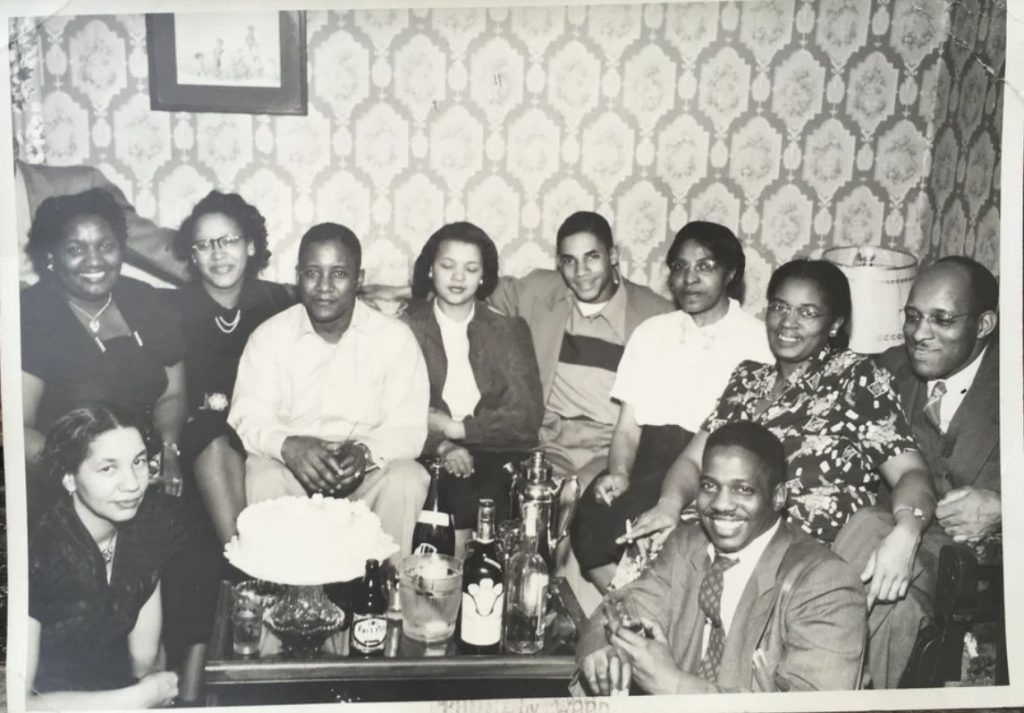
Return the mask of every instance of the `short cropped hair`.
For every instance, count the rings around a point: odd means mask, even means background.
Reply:
[[[476,246],[481,253],[483,274],[481,283],[475,294],[476,299],[483,300],[492,294],[498,283],[499,271],[499,260],[497,248],[486,232],[471,222],[455,222],[443,226],[428,238],[414,264],[412,282],[412,296],[418,298],[425,298],[432,289],[430,270],[442,243],[446,241],[460,242]]]
[[[814,260],[798,258],[784,264],[777,268],[771,276],[767,290],[767,298],[770,300],[786,281],[792,279],[805,279],[815,284],[823,295],[828,309],[833,319],[843,317],[843,326],[834,337],[830,336],[829,343],[833,348],[844,349],[848,346],[852,309],[851,294],[848,279],[841,269],[832,263],[824,260]]]
[[[589,211],[579,211],[572,214],[563,221],[556,234],[556,250],[560,249],[561,245],[566,238],[579,233],[589,233],[599,240],[609,252],[614,247],[614,243],[611,228],[607,220],[597,213]]]
[[[190,214],[183,222],[174,237],[173,246],[175,257],[186,262],[190,279],[198,280],[198,273],[190,259],[197,224],[199,219],[205,215],[216,213],[224,214],[238,224],[244,238],[253,245],[254,253],[247,261],[245,272],[247,276],[255,276],[266,267],[271,256],[271,252],[268,247],[268,235],[265,218],[257,208],[235,193],[228,194],[212,190],[194,206]]]
[[[710,252],[713,258],[728,271],[734,272],[732,278],[726,287],[727,294],[736,299],[742,299],[743,280],[745,269],[745,255],[741,244],[731,229],[720,224],[706,221],[692,221],[683,226],[676,234],[666,256],[666,262],[670,267],[686,241],[694,241]]]
[[[135,428],[143,437],[148,429],[135,418],[119,412],[107,406],[94,404],[73,409],[57,419],[49,429],[40,457],[40,461],[46,473],[58,479],[64,475],[76,473],[88,456],[91,445],[102,434],[120,428]]]
[[[711,433],[707,438],[704,451],[706,455],[715,447],[740,447],[754,455],[759,462],[760,467],[767,476],[771,489],[788,479],[787,463],[784,448],[781,442],[770,430],[759,424],[749,421],[735,421],[726,423]]]
[[[66,237],[65,232],[70,223],[75,219],[86,216],[95,216],[104,220],[110,227],[122,250],[127,241],[127,227],[123,210],[111,193],[101,188],[93,188],[82,193],[49,197],[39,205],[31,225],[26,250],[37,273],[43,275],[49,260],[49,256]]]
[[[969,278],[971,298],[974,309],[979,312],[992,311],[998,311],[999,293],[998,282],[992,272],[978,262],[965,256],[954,255],[941,258],[935,262],[936,265],[943,264],[957,265],[965,270]]]
[[[355,269],[360,269],[362,253],[360,243],[354,232],[344,225],[330,222],[324,222],[311,227],[301,238],[298,252],[300,259],[303,253],[310,245],[331,242],[338,242],[348,251],[355,261]]]

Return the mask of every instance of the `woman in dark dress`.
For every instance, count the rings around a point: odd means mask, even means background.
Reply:
[[[31,475],[48,430],[56,417],[79,405],[101,403],[110,405],[156,427],[148,440],[152,452],[162,454],[163,479],[169,492],[180,493],[179,438],[185,418],[185,375],[181,334],[173,312],[153,287],[119,275],[127,237],[124,214],[111,195],[99,188],[79,194],[47,198],[39,207],[32,224],[27,249],[41,280],[21,294],[22,384],[26,452]],[[35,519],[53,500],[56,494],[38,478],[29,478],[29,519]]]
[[[63,487],[67,494],[34,525],[29,540],[29,617],[26,679],[28,707],[49,710],[69,708],[145,708],[169,704],[178,693],[178,676],[162,670],[160,573],[166,563],[182,551],[187,536],[174,515],[175,499],[147,489],[149,478],[147,451],[140,430],[133,422],[100,405],[74,409],[53,423],[40,456],[45,473]]]
[[[404,315],[424,352],[430,383],[429,430],[423,456],[441,458],[452,477],[442,480],[441,495],[452,509],[460,543],[475,523],[479,497],[494,498],[500,514],[509,511],[509,478],[502,468],[505,463],[523,459],[536,446],[543,408],[538,368],[529,329],[522,317],[509,318],[498,313],[482,302],[494,290],[498,279],[498,255],[494,243],[485,232],[473,224],[463,222],[446,225],[430,237],[415,262],[412,287],[413,299]]]
[[[238,195],[212,191],[196,205],[177,233],[173,249],[179,258],[188,261],[192,283],[170,294],[184,335],[187,380],[188,416],[181,439],[182,460],[187,475],[186,499],[198,494],[210,516],[217,540],[223,545],[234,535],[237,516],[245,506],[244,474],[245,450],[237,435],[226,421],[240,357],[250,333],[266,319],[295,302],[286,286],[257,279],[257,274],[267,265],[270,256],[265,220],[258,210]]]

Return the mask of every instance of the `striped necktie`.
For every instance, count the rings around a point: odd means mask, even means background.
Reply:
[[[940,414],[942,397],[947,393],[947,388],[944,381],[937,381],[934,385],[927,401],[924,407],[924,413],[929,422],[941,433],[943,433]]]
[[[725,634],[721,617],[721,599],[723,591],[724,571],[737,564],[738,560],[716,554],[700,586],[699,595],[699,604],[708,622],[710,631],[704,655],[697,672],[698,676],[711,683],[717,683],[718,675],[725,644]]]

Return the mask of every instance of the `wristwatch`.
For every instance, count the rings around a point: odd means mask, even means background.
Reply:
[[[902,511],[909,511],[913,517],[923,521],[925,520],[925,514],[921,508],[907,505],[902,505],[893,509],[892,514],[894,518],[899,513]]]

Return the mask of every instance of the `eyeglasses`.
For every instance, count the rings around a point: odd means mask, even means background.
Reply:
[[[805,323],[817,320],[825,316],[822,312],[810,306],[805,306],[794,307],[785,303],[776,301],[770,301],[767,305],[766,309],[767,313],[781,317],[788,316],[795,313],[798,320]]]
[[[191,248],[195,253],[203,255],[209,254],[213,250],[223,250],[235,246],[245,238],[239,235],[229,233],[217,238],[195,240]]]
[[[719,265],[716,260],[709,258],[705,258],[692,263],[682,260],[672,260],[668,265],[671,272],[675,273],[684,271],[691,268],[700,274],[708,274],[717,270]]]
[[[904,325],[918,325],[923,318],[930,326],[946,329],[953,326],[959,319],[970,316],[975,316],[977,312],[969,312],[954,314],[943,312],[933,312],[925,316],[919,311],[913,308],[903,308]]]

